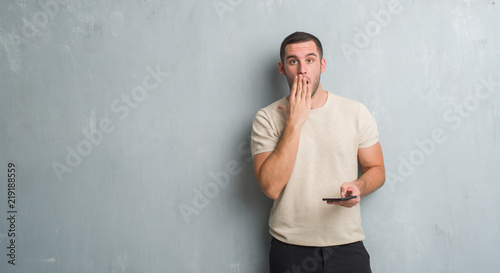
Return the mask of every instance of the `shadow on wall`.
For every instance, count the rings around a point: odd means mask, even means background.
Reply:
[[[245,145],[245,152],[239,151],[240,157],[239,161],[244,163],[246,166],[238,177],[235,184],[238,185],[236,195],[246,210],[246,217],[254,220],[250,221],[254,226],[250,229],[256,230],[256,238],[260,241],[256,243],[257,248],[254,253],[258,253],[259,257],[251,257],[256,260],[261,261],[260,268],[253,268],[259,272],[268,272],[268,256],[270,248],[271,237],[269,231],[268,220],[273,201],[266,197],[259,185],[253,170],[253,163],[250,148],[250,143],[251,127],[254,115],[245,122],[248,129],[240,133],[237,139],[247,139],[247,145]],[[262,96],[256,101],[263,101],[265,106],[270,104],[288,94],[288,86],[284,77],[279,73],[277,63],[270,63],[263,78],[268,87],[253,93],[257,96]],[[255,113],[263,106],[255,105]]]
[[[263,97],[263,101],[267,102],[266,106],[283,97],[289,95],[289,88],[285,76],[281,75],[278,68],[278,62],[269,64],[266,70],[267,72],[265,76],[267,81],[266,81],[268,85],[266,89],[264,89],[261,93]],[[257,112],[257,108],[255,112]]]
[[[239,151],[241,161],[248,165],[248,166],[239,177],[245,181],[240,181],[242,186],[239,189],[240,197],[246,204],[254,206],[256,202],[260,205],[265,204],[266,209],[265,214],[268,215],[273,201],[266,197],[262,191],[255,176],[253,169],[253,164],[250,147],[250,142],[251,128],[254,116],[253,114],[250,120],[244,122],[248,124],[246,132],[241,132],[239,139],[247,139],[245,147],[245,151]],[[264,98],[258,101],[265,101],[264,105],[266,106],[289,94],[288,86],[284,77],[279,73],[277,63],[269,64],[266,75],[267,77],[268,88],[260,92],[255,92],[256,96],[261,96]],[[255,107],[255,115],[261,107],[257,105]]]
[[[268,220],[273,201],[265,196],[260,187],[254,173],[251,153],[241,156],[241,162],[245,162],[245,167],[234,183],[238,186],[235,188],[237,200],[241,202],[242,207],[242,211],[245,215],[240,220],[244,218],[245,223],[252,225],[247,229],[252,230],[253,235],[245,234],[240,235],[244,237],[253,237],[256,241],[250,244],[256,249],[250,252],[257,255],[250,258],[259,262],[258,268],[251,268],[256,272],[267,272],[268,268],[268,255],[270,248],[271,237],[269,233]],[[240,137],[243,138],[250,136],[251,131],[250,127],[245,132],[241,132]],[[248,124],[251,125],[251,119]]]
[[[276,96],[276,99],[270,102],[271,103],[275,101],[275,100],[285,96],[289,94],[289,87],[287,82],[285,76],[281,75],[279,71],[278,64],[279,63],[275,63],[270,66],[268,76],[269,74],[269,80],[271,89],[270,93],[274,96]]]

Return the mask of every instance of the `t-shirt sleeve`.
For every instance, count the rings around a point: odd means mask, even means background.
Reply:
[[[373,117],[368,110],[364,105],[360,104],[359,111],[358,129],[359,131],[359,143],[358,148],[364,148],[369,147],[375,144],[379,141],[379,135],[377,125]]]
[[[270,151],[274,151],[278,143],[280,135],[273,124],[269,117],[264,110],[260,109],[257,113],[254,119],[252,127],[251,140],[251,144],[252,156],[255,156],[257,154]]]

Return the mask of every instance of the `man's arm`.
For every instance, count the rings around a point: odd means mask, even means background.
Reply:
[[[385,180],[385,168],[384,164],[382,151],[381,146],[378,141],[377,143],[371,146],[366,148],[362,148],[358,149],[358,156],[359,160],[362,170],[362,176],[358,180],[354,181],[360,191],[362,197],[370,194],[379,188],[384,184]]]
[[[285,129],[276,148],[273,152],[265,152],[254,156],[254,170],[258,181],[264,193],[271,199],[276,199],[289,180],[294,167],[298,150],[298,145],[300,137],[300,130],[285,127]]]
[[[358,149],[358,157],[362,170],[362,174],[356,181],[343,183],[341,187],[341,197],[355,195],[359,197],[347,201],[337,202],[328,202],[331,203],[347,207],[352,207],[359,203],[361,197],[368,195],[382,186],[385,181],[385,168],[383,158],[382,150],[379,142],[369,147]]]
[[[286,121],[285,127],[278,143],[274,151],[261,153],[254,156],[254,171],[258,181],[263,191],[269,198],[274,199],[278,198],[282,190],[288,182],[294,167],[298,150],[301,129],[309,114],[311,106],[311,91],[306,79],[301,76],[295,78],[290,94],[288,98],[289,102],[287,106],[280,105],[279,109],[283,111]]]

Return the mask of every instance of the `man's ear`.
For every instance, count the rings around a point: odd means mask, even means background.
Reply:
[[[285,69],[283,63],[280,61],[278,64],[278,66],[280,74],[285,75]]]
[[[323,73],[325,71],[326,67],[326,60],[323,58],[321,61],[321,73]]]

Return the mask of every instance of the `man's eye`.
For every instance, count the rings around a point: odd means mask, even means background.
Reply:
[[[309,63],[313,63],[314,60],[312,59],[308,59],[307,62]]]
[[[296,60],[292,60],[291,59],[290,64],[295,64],[298,62]]]

